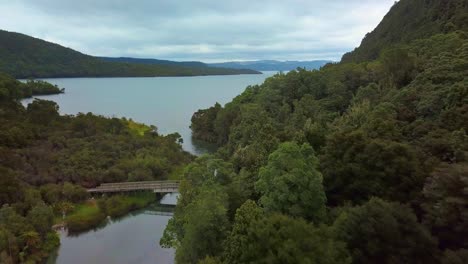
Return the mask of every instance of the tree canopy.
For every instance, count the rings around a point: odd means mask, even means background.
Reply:
[[[466,242],[468,209],[466,199],[466,165],[468,149],[468,79],[468,37],[467,2],[463,0],[399,0],[374,31],[366,35],[359,48],[345,55],[340,63],[330,63],[317,70],[308,71],[303,69],[277,74],[260,84],[247,87],[244,92],[225,105],[218,105],[197,111],[192,118],[193,137],[215,143],[220,147],[210,159],[221,161],[230,168],[228,181],[218,182],[228,196],[228,218],[231,228],[228,236],[220,238],[219,243],[225,243],[225,248],[202,258],[217,263],[274,263],[280,259],[283,263],[340,263],[348,261],[355,263],[462,263],[468,246]],[[194,195],[201,196],[205,180],[212,181],[210,177],[202,179],[185,175],[186,183],[180,202],[185,205]],[[176,214],[171,222],[195,221]],[[184,240],[173,237],[178,250],[184,247]],[[176,233],[183,234],[185,230],[179,223]],[[312,257],[304,249],[315,253]],[[319,254],[327,251],[330,255]]]

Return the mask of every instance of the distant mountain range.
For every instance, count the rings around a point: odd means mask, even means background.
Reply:
[[[249,69],[259,71],[287,71],[294,70],[298,68],[304,68],[310,70],[314,69],[318,69],[328,63],[333,62],[326,60],[300,61],[288,61],[266,60],[259,60],[257,61],[237,61],[218,63],[212,63],[207,65],[214,67],[230,68],[239,69]]]
[[[328,63],[333,62],[326,60],[300,61],[286,61],[268,60],[246,61],[237,61],[217,63],[205,63],[197,61],[190,61],[180,62],[164,60],[142,58],[120,57],[117,58],[113,57],[99,57],[102,59],[113,62],[119,62],[134,63],[158,65],[171,65],[193,67],[214,67],[218,68],[241,69],[243,70],[248,69],[258,71],[288,71],[297,69],[299,67],[309,69],[307,70],[318,69]]]
[[[159,60],[150,60],[126,58],[109,58],[105,59],[84,54],[69,48],[53,43],[19,33],[11,32],[0,30],[0,71],[11,75],[17,78],[44,78],[67,77],[142,77],[165,76],[181,76],[214,75],[253,74],[259,74],[259,72],[252,70],[217,68],[208,66],[202,63],[196,62],[175,62]],[[160,63],[152,63],[158,61]]]

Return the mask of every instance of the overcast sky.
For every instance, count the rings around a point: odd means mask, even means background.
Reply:
[[[350,51],[359,44],[364,35],[374,29],[396,0],[273,0],[269,1],[253,0],[56,0],[0,0],[0,28],[5,30],[19,32],[63,45],[91,55],[106,56],[125,56],[179,60],[197,60],[207,62],[237,60],[273,59],[284,60],[305,60],[324,59],[339,60],[344,52]]]

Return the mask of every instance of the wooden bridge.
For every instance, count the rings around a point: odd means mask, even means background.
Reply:
[[[86,190],[90,193],[112,193],[123,192],[146,191],[151,191],[155,193],[171,193],[178,192],[179,181],[142,181],[140,182],[131,182],[109,183],[104,183],[99,186],[95,188],[90,189]]]

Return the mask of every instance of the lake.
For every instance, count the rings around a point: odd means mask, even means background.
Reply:
[[[44,79],[65,89],[65,94],[42,96],[37,96],[37,98],[52,100],[58,103],[61,114],[73,114],[90,112],[106,116],[124,117],[131,118],[135,121],[157,126],[160,133],[167,134],[176,132],[180,133],[184,141],[183,146],[185,150],[197,155],[208,152],[214,148],[206,143],[193,141],[191,136],[190,121],[193,113],[200,109],[211,107],[218,101],[222,106],[241,93],[249,85],[260,84],[266,79],[277,72],[266,72],[260,75],[199,76],[195,77],[165,77],[143,78],[78,78]],[[22,101],[25,105],[34,99],[27,99]]]
[[[65,94],[36,97],[43,99],[52,100],[58,103],[61,114],[72,114],[92,112],[99,115],[131,118],[136,121],[157,126],[160,133],[165,134],[177,132],[184,138],[183,148],[193,154],[198,155],[212,151],[214,147],[191,139],[190,121],[192,114],[199,109],[208,108],[218,102],[223,105],[241,93],[249,85],[260,84],[268,77],[273,75],[277,72],[266,72],[261,75],[206,76],[194,77],[126,78],[79,78],[47,79],[45,80],[65,89]],[[174,263],[174,250],[161,248],[158,243],[165,227],[171,216],[159,214],[157,209],[151,207],[131,213],[123,218],[111,220],[100,228],[76,235],[70,236],[65,232],[60,233],[61,245],[56,254],[49,259],[48,264],[76,264],[80,263],[95,264],[106,263],[129,264],[144,264],[148,263],[169,264]],[[175,203],[175,195],[166,195],[161,203]],[[34,99],[25,99],[22,104],[29,104]]]

